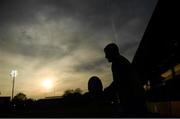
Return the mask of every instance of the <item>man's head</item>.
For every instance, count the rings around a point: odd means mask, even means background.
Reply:
[[[120,54],[119,55],[119,50],[118,46],[114,43],[111,43],[107,45],[104,49],[105,54],[105,58],[107,58],[109,62],[111,62],[115,60]]]

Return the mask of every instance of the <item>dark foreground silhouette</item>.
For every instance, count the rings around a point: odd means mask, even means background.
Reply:
[[[115,110],[117,105],[115,104],[108,103],[104,100],[100,100],[103,98],[93,98],[92,97],[87,99],[87,95],[83,95],[76,93],[75,93],[65,97],[60,97],[46,98],[35,101],[30,99],[25,101],[21,100],[19,100],[16,104],[12,102],[8,101],[5,102],[4,105],[0,104],[1,105],[0,110],[0,117],[14,117],[39,117],[43,118],[52,117],[66,117],[70,118],[77,117],[103,117],[101,118],[110,117],[132,117],[130,116],[125,115],[121,112],[117,113],[117,110]],[[152,114],[147,115],[148,118],[149,117],[161,117],[163,116]],[[143,116],[139,116],[140,117],[142,117]]]
[[[112,68],[113,81],[110,86],[105,89],[105,93],[111,97],[113,97],[117,94],[118,97],[122,106],[123,111],[124,115],[131,116],[142,116],[146,114],[147,112],[147,110],[145,104],[144,91],[143,87],[140,82],[136,74],[136,73],[131,64],[126,58],[121,55],[120,55],[118,46],[116,44],[112,43],[106,46],[104,50],[105,54],[105,56],[108,60],[108,61],[112,63],[112,65],[111,70]]]
[[[139,85],[138,81],[129,61],[119,54],[117,45],[112,43],[106,46],[104,51],[109,62],[112,62],[112,66],[113,80],[112,84],[103,91],[103,86],[100,78],[96,76],[92,76],[89,80],[88,85],[88,92],[84,94],[79,93],[81,92],[76,91],[72,93],[67,93],[61,97],[54,97],[42,99],[35,101],[26,98],[26,96],[22,93],[20,93],[10,102],[7,101],[6,105],[0,109],[0,116],[3,117],[144,117],[148,116],[146,111],[145,102],[143,96],[143,91]]]

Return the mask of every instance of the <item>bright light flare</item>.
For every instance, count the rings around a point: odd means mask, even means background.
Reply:
[[[18,74],[17,70],[12,70],[10,74],[12,78],[13,77],[16,77]]]
[[[52,80],[48,79],[45,80],[41,83],[43,83],[43,87],[47,89],[49,89],[53,88],[53,84]]]

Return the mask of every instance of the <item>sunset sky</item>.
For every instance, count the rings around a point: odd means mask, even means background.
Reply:
[[[109,43],[114,42],[118,44],[121,53],[131,61],[136,51],[144,32],[150,18],[157,2],[157,0],[0,0],[0,88],[1,96],[11,96],[12,82],[10,75],[11,70],[14,69],[18,70],[18,75],[15,82],[15,94],[19,92],[26,93],[27,97],[38,98],[42,98],[46,96],[62,95],[65,90],[72,89],[81,88],[84,92],[87,91],[87,83],[90,77],[95,75],[101,78],[104,87],[108,86],[112,81],[111,70],[111,66],[104,57],[103,48]],[[43,82],[51,79],[52,83],[52,88],[48,88],[44,87]]]

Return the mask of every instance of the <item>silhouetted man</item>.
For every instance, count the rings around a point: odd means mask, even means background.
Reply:
[[[110,86],[105,89],[104,92],[106,93],[113,94],[117,93],[120,99],[120,104],[122,105],[124,112],[125,115],[128,116],[140,116],[144,114],[146,112],[145,103],[143,96],[143,89],[139,82],[137,77],[136,76],[135,72],[134,72],[130,62],[124,57],[119,53],[119,49],[117,45],[113,43],[109,44],[104,48],[105,56],[108,60],[110,62],[112,62],[112,67],[113,81]]]

